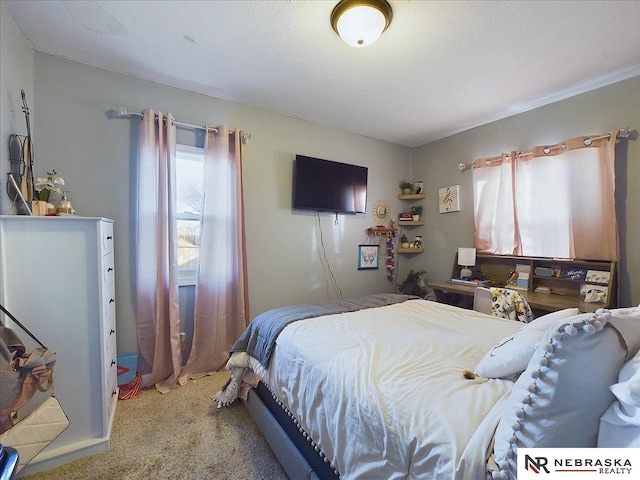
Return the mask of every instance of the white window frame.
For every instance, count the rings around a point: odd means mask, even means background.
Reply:
[[[176,172],[178,167],[178,158],[196,161],[205,161],[204,148],[181,144],[176,144]],[[182,269],[178,268],[178,282],[179,286],[191,286],[196,284],[198,271],[195,269]],[[176,221],[185,220],[196,220],[201,222],[201,214],[197,213],[176,213]]]

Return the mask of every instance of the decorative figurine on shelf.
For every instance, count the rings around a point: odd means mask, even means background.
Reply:
[[[414,240],[414,244],[415,248],[421,248],[422,246],[422,236],[418,235],[420,236],[416,236]]]
[[[510,271],[510,276],[506,283],[507,286],[510,287],[516,286],[518,277],[519,277],[519,272],[515,270]]]

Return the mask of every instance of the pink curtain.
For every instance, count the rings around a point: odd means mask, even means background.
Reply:
[[[501,157],[477,160],[474,164],[473,177],[474,199],[475,235],[474,245],[478,251],[496,254],[519,255],[519,244],[515,211],[514,180],[514,164],[511,160],[512,156],[508,154],[502,154]]]
[[[190,355],[178,381],[182,385],[189,380],[210,374],[224,366],[228,359],[229,349],[248,325],[248,296],[242,170],[241,131],[235,130],[231,135],[227,127],[208,128],[205,143],[205,176],[201,231],[200,260],[196,291],[193,340]]]
[[[175,155],[176,131],[171,114],[165,115],[147,108],[143,113],[140,131],[138,177],[137,231],[136,314],[139,354],[151,369],[151,374],[144,377],[144,386],[154,385],[161,393],[170,390],[175,383],[181,368],[180,337],[180,320],[178,304],[178,286],[175,199]]]
[[[527,255],[554,256],[569,258],[618,260],[618,241],[615,208],[615,154],[616,132],[610,132],[605,138],[584,144],[585,137],[574,138],[557,145],[535,147],[518,162],[516,189],[519,211],[528,212],[527,216],[519,214],[519,222],[523,253]],[[520,209],[520,198],[525,207]]]
[[[617,224],[615,212],[615,153],[616,131],[594,137],[577,137],[553,146],[538,146],[523,152],[512,152],[512,183],[507,182],[503,164],[498,168],[479,160],[474,163],[474,199],[476,206],[476,247],[479,251],[508,254],[510,246],[504,240],[513,237],[511,248],[516,255],[588,259],[617,260],[619,256]],[[513,218],[513,226],[511,221],[501,217]],[[506,211],[512,207],[512,214]]]

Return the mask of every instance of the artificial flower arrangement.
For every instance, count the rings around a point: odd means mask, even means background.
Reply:
[[[53,170],[47,173],[47,178],[37,178],[35,186],[35,190],[37,191],[40,200],[48,203],[53,193],[62,194],[62,187],[66,184],[63,178],[57,175],[57,171]]]

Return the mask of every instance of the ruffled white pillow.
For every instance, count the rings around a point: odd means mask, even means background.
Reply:
[[[640,426],[640,371],[639,371],[626,381],[615,384],[610,387],[618,401],[618,405],[614,405],[614,410],[619,418],[626,424]]]
[[[492,349],[487,352],[474,371],[477,375],[487,378],[502,378],[509,377],[524,371],[541,340],[549,328],[559,321],[578,315],[579,312],[577,308],[569,308],[542,316],[529,323],[525,324],[521,329],[501,339]],[[588,317],[590,313],[582,315]]]
[[[615,424],[640,426],[640,350],[629,360],[628,360],[620,370],[618,377],[618,382],[610,387],[617,400],[612,406],[612,411],[617,417]],[[611,323],[617,323],[620,318],[635,318],[636,322],[640,321],[640,305],[639,307],[627,309],[616,309],[611,311],[613,318]],[[638,346],[636,345],[629,345],[627,341],[628,350],[631,347],[630,355]]]

